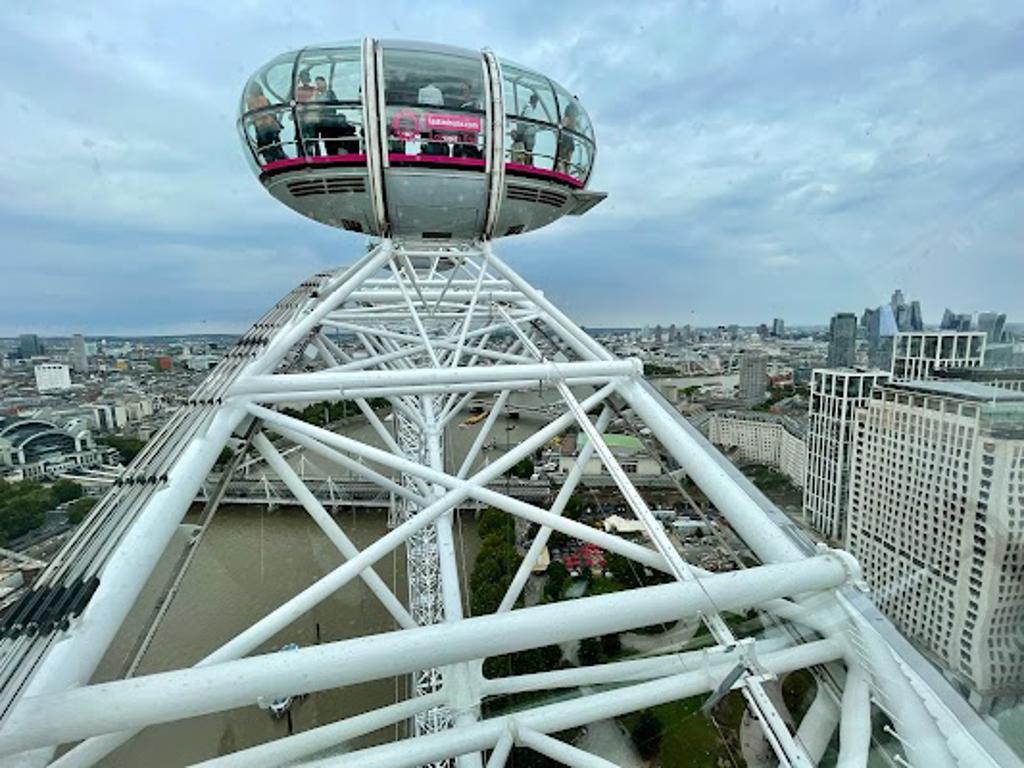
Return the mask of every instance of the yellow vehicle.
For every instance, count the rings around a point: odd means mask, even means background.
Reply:
[[[470,417],[463,422],[463,426],[471,426],[479,423],[485,419],[489,415],[490,411],[486,410],[478,414],[476,414]]]

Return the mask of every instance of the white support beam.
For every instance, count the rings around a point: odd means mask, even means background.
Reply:
[[[818,765],[826,751],[840,719],[840,708],[833,695],[824,684],[818,681],[816,693],[811,705],[799,725],[795,738],[803,747],[814,765]]]
[[[198,763],[192,768],[278,768],[286,763],[324,751],[337,749],[353,739],[409,719],[428,709],[445,704],[447,700],[447,692],[439,691],[434,693],[402,701],[341,720],[266,742],[262,744]],[[55,763],[54,768],[66,768]]]
[[[727,646],[717,646],[690,651],[669,653],[667,648],[662,655],[643,658],[505,677],[485,678],[480,686],[484,696],[493,696],[556,689],[643,681],[706,668],[711,665],[727,663],[731,658],[733,666],[741,660],[741,653],[761,655],[791,646],[793,642],[784,636],[778,636],[756,641],[741,641],[749,647],[743,648],[740,643]]]
[[[501,612],[510,610],[518,599],[531,573],[534,566],[544,549],[553,530],[549,525],[543,525],[538,531],[507,589],[497,610]],[[583,476],[584,471],[594,451],[594,443],[588,442],[581,450],[567,476],[550,510],[552,514],[560,517]],[[607,427],[613,411],[607,405],[599,416],[595,427],[602,434]]]
[[[840,729],[840,751],[836,768],[862,768],[867,765],[870,752],[872,727],[871,716],[870,690],[866,674],[862,668],[855,664],[848,667],[842,695]]]
[[[528,727],[521,726],[516,729],[517,741],[522,745],[572,768],[621,768],[611,762]]]
[[[849,579],[844,561],[830,552],[799,563],[778,564],[709,576],[699,582],[673,583],[436,625],[302,648],[287,654],[275,653],[84,687],[61,693],[24,698],[0,735],[0,754],[10,754],[41,746],[253,704],[259,698],[278,691],[311,692],[524,649],[692,617],[713,609],[740,610],[762,601],[794,594],[835,588]],[[839,653],[831,640],[809,646],[829,648],[829,661]],[[345,565],[358,572],[362,564],[355,558]],[[446,731],[446,735],[472,730],[472,726]],[[449,754],[465,754],[473,749],[464,749]]]
[[[507,381],[551,382],[576,378],[631,378],[642,374],[642,365],[637,359],[619,361],[577,362],[504,365],[497,365],[474,368],[418,368],[405,371],[386,370],[287,374],[250,376],[239,379],[229,390],[229,395],[265,394],[295,392],[312,392],[334,389],[341,392],[364,388],[408,387],[428,385],[491,384]]]
[[[485,768],[504,768],[508,758],[514,745],[514,735],[510,726],[502,734],[494,746]]]
[[[258,432],[253,439],[253,445],[266,461],[268,465],[284,483],[322,531],[347,560],[359,556],[359,551],[337,523],[324,508],[295,472],[287,463],[264,434]],[[371,566],[362,571],[359,575],[370,590],[379,600],[398,625],[407,629],[417,626],[416,622]]]
[[[489,748],[496,745],[510,728],[527,727],[545,733],[555,733],[598,720],[621,716],[631,712],[703,693],[714,689],[730,670],[729,666],[723,665],[537,707],[510,715],[490,718],[474,726],[445,733],[350,752],[345,755],[345,768],[412,768],[443,759],[450,755]],[[834,660],[839,652],[834,641],[824,640],[769,654],[762,660],[766,670],[776,675]],[[305,768],[334,768],[335,764],[330,758],[300,763]]]

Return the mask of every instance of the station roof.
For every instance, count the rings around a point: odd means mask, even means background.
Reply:
[[[18,417],[0,417],[0,439],[16,446],[22,445],[31,438],[41,433],[60,431],[56,425],[50,422],[38,419]]]

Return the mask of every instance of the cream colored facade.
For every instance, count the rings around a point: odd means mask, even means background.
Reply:
[[[714,444],[727,450],[734,449],[737,457],[743,461],[766,465],[779,470],[797,487],[803,487],[806,467],[806,446],[800,426],[790,419],[769,413],[746,412],[713,412],[703,426],[703,430]]]
[[[969,692],[974,704],[985,710],[1014,702],[1024,690],[1024,395],[968,381],[913,382],[877,387],[866,406],[857,414],[852,451],[846,547],[861,563],[877,604],[912,640],[926,647]]]
[[[808,412],[806,474],[803,503],[803,517],[812,527],[833,541],[841,541],[845,534],[845,513],[848,495],[849,446],[851,438],[851,425],[855,409],[864,406],[873,387],[888,380],[889,373],[879,370],[844,369],[815,369],[812,373]]]

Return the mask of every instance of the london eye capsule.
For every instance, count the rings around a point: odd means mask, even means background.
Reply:
[[[365,40],[360,42],[315,46],[277,56],[249,79],[242,95],[238,125],[251,166],[272,196],[307,217],[346,230],[413,240],[448,241],[486,239],[532,231],[566,215],[582,215],[606,195],[587,190],[596,152],[592,125],[579,99],[545,76],[483,52],[417,42]]]

